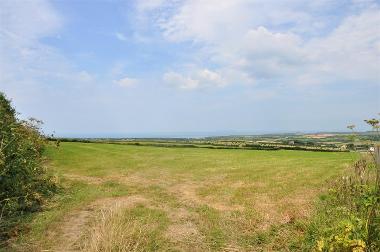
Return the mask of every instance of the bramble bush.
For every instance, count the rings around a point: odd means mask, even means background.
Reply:
[[[39,127],[42,122],[32,118],[28,120],[19,120],[16,116],[16,112],[4,94],[0,92],[0,244],[12,236],[12,231],[23,216],[29,213],[40,210],[43,201],[57,190],[57,186],[48,174],[42,164],[43,160],[42,154],[45,146],[45,139],[40,132]]]

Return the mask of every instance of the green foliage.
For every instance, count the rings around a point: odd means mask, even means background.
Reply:
[[[338,227],[333,231],[337,232],[324,239],[317,241],[317,251],[354,251],[356,252],[365,251],[366,247],[365,237],[366,235],[365,228],[365,224],[362,219],[357,218],[353,220],[344,220],[339,223]]]
[[[0,241],[8,238],[10,234],[10,229],[15,226],[19,219],[24,214],[39,210],[45,197],[52,194],[56,189],[55,183],[47,176],[42,164],[42,153],[44,149],[45,143],[44,137],[40,134],[39,129],[40,121],[32,118],[27,121],[17,119],[16,112],[12,107],[9,100],[0,92],[0,186]]]
[[[332,183],[327,195],[321,197],[322,201],[319,207],[318,212],[309,228],[309,232],[307,238],[310,242],[311,247],[318,251],[380,251],[380,199],[378,183],[376,176],[378,171],[373,161],[369,158],[363,158],[356,162],[346,174]]]

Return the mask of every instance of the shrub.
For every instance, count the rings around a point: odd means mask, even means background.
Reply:
[[[328,224],[322,229],[316,245],[318,251],[379,251],[380,247],[380,201],[376,178],[376,170],[373,162],[363,159],[361,159],[354,164],[348,175],[342,177],[334,182],[329,190],[327,197],[324,200],[322,209],[322,216]]]
[[[10,231],[16,224],[24,214],[39,210],[44,199],[53,193],[57,188],[55,184],[47,174],[42,165],[42,154],[45,144],[45,138],[40,134],[39,127],[41,122],[32,118],[27,121],[17,119],[15,110],[11,105],[9,100],[0,91],[0,242],[10,237]]]

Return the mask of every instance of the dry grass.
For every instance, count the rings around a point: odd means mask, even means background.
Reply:
[[[96,252],[105,252],[118,251],[122,252],[139,251],[144,251],[149,243],[149,237],[152,231],[157,228],[157,224],[148,222],[143,223],[134,217],[127,214],[125,209],[119,204],[113,206],[113,207],[101,210],[98,216],[87,232],[85,236],[80,249],[81,251]],[[146,218],[150,218],[149,214]]]
[[[147,199],[139,196],[126,196],[122,197],[107,197],[98,199],[85,206],[78,209],[74,209],[64,216],[62,220],[53,231],[49,232],[49,239],[56,240],[52,248],[55,251],[73,251],[78,250],[82,243],[81,238],[88,230],[91,222],[98,223],[102,216],[105,217],[106,215],[97,213],[106,213],[108,210],[123,209],[129,208],[139,204],[147,202]]]

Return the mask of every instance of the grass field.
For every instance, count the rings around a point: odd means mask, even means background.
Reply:
[[[312,213],[314,203],[321,191],[327,179],[339,174],[355,157],[350,153],[287,151],[219,150],[188,148],[169,148],[88,143],[62,143],[60,148],[49,147],[47,153],[47,166],[56,174],[64,188],[46,207],[45,211],[32,218],[30,231],[18,241],[18,249],[57,251],[81,250],[86,251],[222,251],[299,250],[307,219]]]

